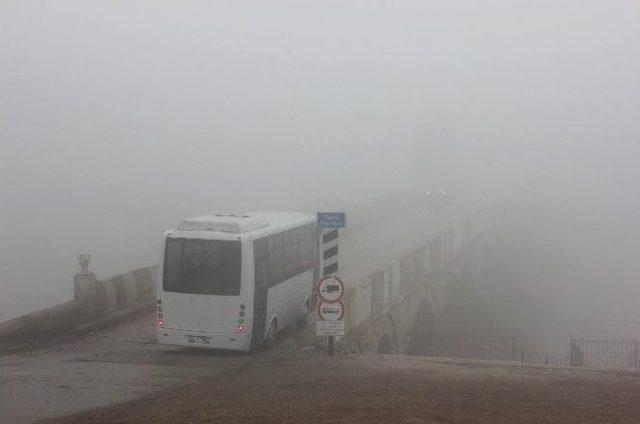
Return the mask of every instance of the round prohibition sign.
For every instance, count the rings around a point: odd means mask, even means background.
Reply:
[[[322,300],[318,302],[317,310],[317,314],[318,318],[322,321],[339,321],[343,319],[345,312],[345,307],[341,301],[333,302],[329,303]]]
[[[320,299],[325,302],[328,303],[338,302],[342,300],[345,292],[344,284],[339,278],[335,276],[330,275],[324,277],[320,279],[317,285],[317,292]]]

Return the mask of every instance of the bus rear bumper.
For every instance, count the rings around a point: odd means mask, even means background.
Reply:
[[[210,349],[215,349],[245,351],[249,351],[251,343],[251,333],[246,333],[220,332],[214,333],[191,331],[171,329],[157,329],[157,335],[158,343],[168,345]]]

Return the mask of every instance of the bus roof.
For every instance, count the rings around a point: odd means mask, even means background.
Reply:
[[[315,223],[316,219],[314,215],[293,212],[275,211],[265,211],[263,212],[255,212],[237,215],[235,214],[214,214],[206,215],[184,219],[178,225],[176,229],[170,231],[172,236],[178,236],[173,232],[180,233],[179,236],[187,236],[193,232],[205,232],[209,234],[216,233],[226,238],[230,235],[241,236],[239,235],[260,236],[281,231],[290,228],[306,224]],[[193,234],[197,238],[199,235]]]

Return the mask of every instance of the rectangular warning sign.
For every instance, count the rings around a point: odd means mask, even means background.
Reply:
[[[317,336],[345,336],[345,323],[342,319],[337,321],[316,321],[316,332]]]

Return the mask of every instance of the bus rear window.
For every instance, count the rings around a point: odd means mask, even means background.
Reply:
[[[163,290],[169,292],[230,296],[239,295],[241,279],[241,243],[237,241],[228,241],[178,238],[168,238],[166,244],[163,275]]]

